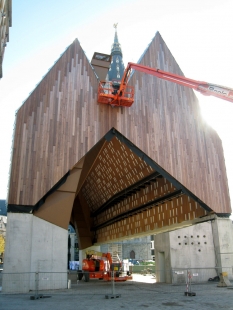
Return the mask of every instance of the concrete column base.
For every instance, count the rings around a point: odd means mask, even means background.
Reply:
[[[2,292],[16,292],[20,293],[27,292],[36,288],[40,289],[62,289],[67,288],[67,258],[68,236],[68,230],[66,230],[30,214],[16,213],[8,213],[8,222],[6,236],[6,242],[3,277]]]

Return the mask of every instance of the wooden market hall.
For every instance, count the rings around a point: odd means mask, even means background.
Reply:
[[[97,99],[99,80],[107,75],[106,81],[120,81],[124,70],[122,51],[119,43],[116,28],[110,59],[93,58],[90,64],[77,38],[69,46],[18,110],[16,117],[8,203],[8,214],[27,214],[66,230],[70,223],[74,226],[78,236],[80,249],[85,249],[91,245],[172,230],[210,219],[213,214],[220,216],[229,216],[231,212],[229,195],[222,143],[218,135],[202,118],[198,101],[193,90],[137,71],[132,73],[129,82],[134,89],[134,103],[129,107],[115,106],[99,103]],[[158,31],[138,62],[143,65],[162,69],[183,76],[182,71]]]

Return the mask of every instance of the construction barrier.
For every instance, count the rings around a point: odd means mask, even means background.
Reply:
[[[214,288],[220,289],[219,287],[227,288],[233,284],[232,272],[232,268],[224,268],[228,271],[223,271],[223,268],[182,268],[184,269],[175,268],[171,270],[159,270],[152,266],[143,266],[138,272],[132,265],[132,277],[125,281],[115,281],[113,276],[108,281],[97,278],[90,278],[87,282],[88,274],[83,274],[82,279],[78,271],[66,272],[45,272],[23,273],[6,273],[2,272],[0,275],[0,289],[2,286],[2,294],[23,293],[29,294],[33,299],[45,297],[51,294],[56,294],[65,291],[73,292],[79,294],[101,294],[106,298],[118,298],[123,295],[130,294],[131,288],[139,283],[144,283],[149,292],[160,293],[176,293],[184,296],[184,292],[191,293],[195,292],[197,294],[200,292],[211,290]],[[127,271],[120,276],[127,276]]]

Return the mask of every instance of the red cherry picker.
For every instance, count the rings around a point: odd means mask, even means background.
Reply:
[[[111,281],[120,282],[132,279],[132,277],[128,274],[122,277],[122,264],[119,258],[117,262],[113,262],[112,257],[110,253],[106,253],[98,252],[92,250],[88,250],[86,253],[86,258],[82,262],[82,271],[78,271],[78,279],[80,280],[84,277],[85,282],[89,282],[89,279],[98,279],[107,281]]]
[[[129,62],[123,76],[122,80],[120,84],[115,82],[101,81],[98,88],[98,103],[109,104],[113,106],[122,106],[129,107],[133,104],[134,100],[134,87],[128,85],[128,83],[132,70],[136,70],[148,74],[153,75],[159,78],[181,85],[191,88],[207,96],[214,96],[227,101],[233,102],[233,89],[227,87],[205,82],[193,80],[179,75],[170,73],[159,69],[141,65]]]

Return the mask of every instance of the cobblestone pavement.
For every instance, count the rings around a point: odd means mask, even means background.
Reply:
[[[105,282],[97,280],[90,280],[90,282],[79,281],[77,284],[72,284],[70,289],[45,292],[39,292],[43,297],[33,300],[29,298],[36,296],[34,292],[27,294],[6,294],[0,293],[0,310],[54,310],[97,309],[105,310],[126,309],[198,309],[202,310],[211,309],[233,309],[233,288],[221,288],[217,287],[217,283],[209,283],[197,285],[193,285],[191,290],[196,293],[196,296],[185,296],[184,293],[187,288],[181,285],[177,286],[165,284],[155,283],[155,280],[150,276],[145,277],[141,276],[134,280],[121,283],[117,283]]]

